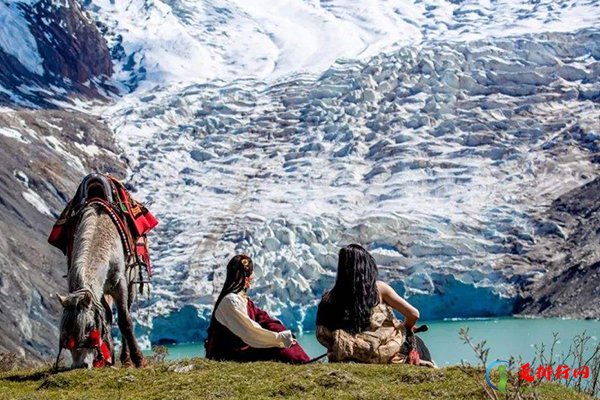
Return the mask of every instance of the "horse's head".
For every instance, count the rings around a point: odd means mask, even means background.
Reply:
[[[61,348],[69,349],[71,353],[73,362],[72,368],[91,368],[96,357],[97,350],[90,341],[90,334],[95,330],[101,330],[98,314],[92,303],[93,299],[91,293],[85,292],[62,296],[57,294],[57,297],[61,303],[64,309],[61,321],[60,340],[60,344]]]

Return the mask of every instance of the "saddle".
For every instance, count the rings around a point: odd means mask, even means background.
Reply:
[[[106,174],[92,173],[83,178],[72,200],[68,202],[52,229],[48,241],[53,246],[61,250],[68,258],[70,266],[74,232],[81,212],[85,206],[93,203],[104,207],[117,226],[125,251],[128,265],[137,264],[145,267],[149,278],[152,273],[148,247],[147,234],[159,223],[145,206],[133,199],[122,183],[110,175]]]
[[[100,198],[112,204],[116,203],[113,196],[113,193],[115,189],[115,185],[108,176],[96,173],[92,173],[84,177],[78,188],[74,197],[71,201],[75,207],[83,207],[88,199],[95,198]]]

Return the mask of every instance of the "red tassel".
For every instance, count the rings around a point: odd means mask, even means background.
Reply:
[[[70,350],[73,350],[75,347],[76,343],[74,338],[72,337],[68,337],[67,339],[66,348]]]
[[[412,349],[409,354],[409,363],[413,365],[419,365],[420,361],[420,357],[418,352],[416,349]]]
[[[101,342],[101,340],[100,333],[98,329],[93,329],[89,334],[89,339],[90,341],[92,346],[97,347],[95,346],[100,346]]]
[[[110,351],[108,345],[107,346],[106,342],[103,342],[100,347],[100,350],[102,354],[104,360],[108,363],[112,363],[112,359]]]

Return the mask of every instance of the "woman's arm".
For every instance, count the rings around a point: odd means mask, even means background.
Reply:
[[[273,347],[286,348],[291,346],[294,341],[292,334],[289,330],[281,332],[274,332],[263,328],[255,321],[248,316],[245,302],[236,295],[227,295],[221,301],[215,313],[215,318],[237,336],[244,342],[254,348],[266,348]]]
[[[332,348],[333,344],[333,337],[332,333],[329,329],[322,325],[317,325],[316,328],[316,337],[319,343],[329,350]]]
[[[378,289],[383,301],[405,316],[404,323],[407,329],[412,329],[420,316],[419,311],[396,293],[396,291],[390,286],[384,282],[378,281],[377,286]]]

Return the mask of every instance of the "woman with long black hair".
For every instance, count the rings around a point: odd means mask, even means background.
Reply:
[[[394,289],[387,284],[378,280],[378,269],[374,259],[369,252],[359,245],[351,244],[341,249],[339,253],[338,268],[335,284],[331,290],[325,293],[318,307],[317,316],[317,340],[327,348],[330,361],[353,361],[375,363],[406,363],[435,366],[427,349],[422,340],[414,335],[415,324],[419,318],[419,311],[396,293]],[[396,319],[392,309],[398,310],[404,317],[404,324]]]
[[[226,279],[221,292],[214,307],[210,325],[208,329],[208,337],[205,344],[207,358],[218,360],[245,361],[265,361],[269,360],[293,363],[307,363],[310,359],[289,331],[277,320],[270,317],[266,312],[255,306],[253,302],[248,298],[247,292],[252,283],[254,266],[251,258],[245,255],[236,255],[228,262]]]

